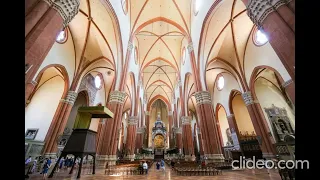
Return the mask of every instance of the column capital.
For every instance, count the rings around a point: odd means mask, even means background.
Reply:
[[[148,116],[150,116],[150,112],[149,111],[145,111],[145,115]]]
[[[77,96],[77,93],[74,91],[68,91],[67,95],[65,99],[61,99],[60,102],[66,103],[72,105],[73,105],[76,100]]]
[[[127,95],[126,93],[121,91],[116,90],[112,92],[111,91],[110,96],[109,103],[116,103],[123,104]]]
[[[168,116],[172,116],[173,115],[173,111],[168,111]]]
[[[80,4],[79,0],[58,0],[60,1],[54,0],[43,0],[47,3],[54,9],[58,11],[61,16],[63,20],[63,27],[65,28],[72,20],[77,14],[79,12],[79,8]]]
[[[205,104],[212,104],[211,100],[211,96],[210,92],[206,91],[197,91],[199,92],[195,92],[194,95],[196,100],[196,104],[198,105]]]
[[[177,82],[177,86],[179,87],[183,85],[182,84],[180,78]]]
[[[285,88],[288,86],[292,83],[294,82],[292,81],[294,80],[290,79],[286,81],[281,84],[282,87]]]
[[[242,92],[242,97],[246,106],[253,105],[251,104],[258,103],[258,101],[253,99],[251,92],[252,91],[247,91],[243,93]]]
[[[199,127],[197,127],[196,130],[197,130],[197,134],[201,134],[201,131]]]
[[[131,52],[134,46],[133,46],[132,42],[129,41],[128,44],[128,48],[127,48],[129,52]]]
[[[182,128],[180,127],[178,128],[174,128],[174,132],[177,134],[182,134]]]
[[[247,13],[249,17],[253,22],[255,24],[259,27],[263,26],[262,25],[262,22],[265,20],[268,15],[277,9],[281,6],[287,4],[286,0],[249,0],[247,6],[246,4],[247,9]]]
[[[143,134],[145,132],[145,128],[143,127],[139,127],[141,128],[137,128],[136,133],[139,134]]]
[[[192,120],[193,119],[189,116],[183,116],[181,117],[182,125],[190,125]]]
[[[32,80],[31,83],[34,87],[35,86],[39,83],[36,81]]]
[[[130,116],[128,120],[128,125],[137,125],[138,123],[138,116]]]
[[[234,114],[230,114],[226,117],[229,118],[234,118]]]
[[[189,53],[190,53],[194,50],[193,43],[192,42],[188,44],[187,48]]]

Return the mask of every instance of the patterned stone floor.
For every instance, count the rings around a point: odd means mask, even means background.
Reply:
[[[118,180],[126,179],[135,180],[151,180],[155,179],[168,180],[181,180],[179,179],[188,180],[194,179],[201,180],[218,180],[216,179],[223,180],[281,180],[280,176],[276,170],[270,170],[270,174],[267,173],[267,170],[263,169],[264,170],[254,170],[256,171],[248,170],[227,170],[222,172],[222,175],[212,176],[177,176],[166,164],[166,168],[165,172],[155,169],[155,163],[149,170],[149,175],[133,175],[125,176],[127,175],[119,176],[112,176],[104,175],[104,170],[97,170],[96,175],[92,175],[88,174],[92,171],[85,169],[82,171],[81,180],[105,180],[103,179]],[[75,169],[74,174],[70,175],[66,172],[60,172],[55,174],[54,178],[49,179],[56,180],[75,180],[77,171]],[[43,179],[41,174],[31,174],[29,180],[38,180]]]

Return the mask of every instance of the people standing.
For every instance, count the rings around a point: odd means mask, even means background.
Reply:
[[[44,166],[43,170],[42,174],[43,172],[43,178],[44,180],[47,176],[48,171],[51,166],[51,157],[49,157],[49,160],[48,158]]]
[[[143,164],[143,169],[146,173],[147,175],[148,173],[148,163],[147,165],[146,160]]]
[[[29,156],[25,161],[25,165],[27,166],[32,160],[31,156]]]
[[[160,164],[162,170],[163,168],[164,173],[165,171],[165,164],[163,159],[162,158]]]
[[[156,164],[156,169],[159,170],[160,168],[160,164],[158,160]]]
[[[33,162],[33,164],[32,168],[31,173],[35,173],[34,172],[37,166],[37,161],[38,157],[36,157]]]
[[[138,168],[140,176],[142,173],[143,175],[143,166],[142,162],[140,162]]]

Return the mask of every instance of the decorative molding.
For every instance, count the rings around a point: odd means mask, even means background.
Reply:
[[[246,106],[248,106],[254,104],[254,101],[252,95],[250,91],[246,91],[248,92],[244,92],[242,95],[242,97],[244,101]]]
[[[74,91],[69,91],[65,99],[61,99],[60,102],[66,103],[72,105],[73,105],[76,100],[77,96],[77,93]]]
[[[174,130],[176,134],[182,134],[182,128],[180,126],[179,128],[175,128]]]
[[[127,48],[131,55],[131,52],[134,47],[134,45],[132,44],[133,43],[129,41],[128,44],[128,48]]]
[[[181,80],[178,80],[177,83],[177,87],[178,89],[181,85],[182,86]]]
[[[292,81],[294,80],[290,79],[288,80],[281,84],[283,85],[280,85],[284,88],[285,88],[292,83],[294,82]]]
[[[277,9],[281,6],[287,4],[286,0],[249,0],[247,6],[247,13],[250,19],[259,27],[261,27],[263,22],[269,14],[276,10]]]
[[[201,134],[201,131],[199,127],[196,128],[197,134]]]
[[[63,26],[64,28],[68,26],[68,25],[77,14],[78,14],[79,10],[80,3],[79,0],[43,0],[51,6],[53,7],[53,9],[57,10],[63,19]]]
[[[195,96],[197,105],[206,104],[212,104],[211,97],[211,96],[210,92],[206,91],[198,91],[200,92],[195,92],[194,95]]]
[[[173,112],[172,111],[168,111],[168,116],[172,116],[173,114]]]
[[[89,105],[93,105],[94,103],[94,99],[95,101],[96,94],[99,89],[96,88],[94,82],[94,77],[90,74],[89,74],[84,78],[82,79],[78,92],[85,91],[87,91],[89,100]]]
[[[194,51],[193,43],[189,43],[187,47],[189,53],[192,53],[190,52]]]
[[[230,118],[234,118],[234,114],[231,114],[227,116],[228,120]]]
[[[110,93],[110,98],[109,103],[116,103],[123,104],[127,96],[127,94],[126,93],[121,91],[116,90]]]
[[[192,120],[193,119],[189,116],[183,116],[181,117],[182,125],[190,125]]]
[[[34,87],[35,86],[39,83],[36,81],[32,80],[31,83]]]
[[[130,116],[128,120],[128,125],[137,125],[138,123],[138,116]]]
[[[145,128],[143,127],[139,127],[141,128],[137,128],[136,133],[139,134],[143,134],[145,132]]]
[[[150,112],[149,111],[145,111],[145,115],[149,116],[150,114]]]

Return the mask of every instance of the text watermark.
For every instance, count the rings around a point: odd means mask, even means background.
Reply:
[[[258,159],[257,161],[253,155],[253,159],[245,159],[245,157],[240,156],[240,160],[233,160],[231,164],[232,168],[235,169],[239,169],[237,168],[244,169],[265,169],[263,168],[270,169],[309,169],[309,161],[307,160],[282,160],[276,161],[272,160],[268,160]]]

